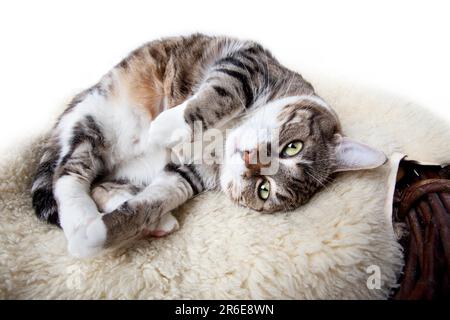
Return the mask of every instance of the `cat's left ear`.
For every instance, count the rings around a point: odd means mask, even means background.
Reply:
[[[360,170],[367,169],[372,169],[383,165],[387,160],[386,155],[382,152],[347,137],[336,134],[335,136],[336,146],[335,151],[336,163],[335,172],[342,171]]]

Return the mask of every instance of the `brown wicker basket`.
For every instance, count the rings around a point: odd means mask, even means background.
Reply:
[[[399,283],[400,287],[392,294],[392,299],[441,299],[450,297],[450,166],[444,167],[439,166],[421,165],[415,162],[402,160],[398,172],[393,204],[393,223],[397,226],[403,226],[405,231],[399,240],[404,249],[405,257],[405,266]]]

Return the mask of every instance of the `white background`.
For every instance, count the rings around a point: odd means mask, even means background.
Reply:
[[[131,50],[149,40],[165,36],[198,32],[229,35],[256,40],[268,47],[283,63],[306,69],[319,71],[337,78],[372,86],[398,94],[430,108],[441,116],[450,119],[450,10],[444,1],[310,1],[253,1],[239,0],[203,1],[111,1],[55,1],[42,0],[38,1],[0,1],[0,149],[10,145],[18,138],[31,134],[46,125],[52,110],[74,92],[90,86]]]

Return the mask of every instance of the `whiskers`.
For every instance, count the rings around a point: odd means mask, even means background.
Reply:
[[[313,170],[312,167],[305,167],[304,172],[305,173],[311,178],[315,181],[316,181],[318,185],[328,190],[330,190],[328,186],[327,185],[332,182],[333,179],[327,174],[327,175],[324,174]]]

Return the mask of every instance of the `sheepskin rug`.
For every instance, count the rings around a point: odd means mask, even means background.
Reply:
[[[141,240],[129,248],[111,252],[90,260],[79,260],[68,255],[64,236],[60,229],[38,221],[32,210],[29,189],[45,133],[16,144],[0,161],[0,298],[15,299],[87,299],[193,299],[385,299],[396,284],[402,270],[403,262],[402,250],[396,240],[391,221],[392,193],[398,161],[404,155],[424,162],[449,163],[450,126],[425,109],[399,98],[312,75],[304,74],[305,78],[311,81],[320,95],[332,105],[339,114],[345,134],[383,150],[391,160],[377,170],[343,173],[306,205],[293,212],[268,215],[237,207],[221,194],[203,193],[174,212],[180,222],[181,229],[165,238]]]

